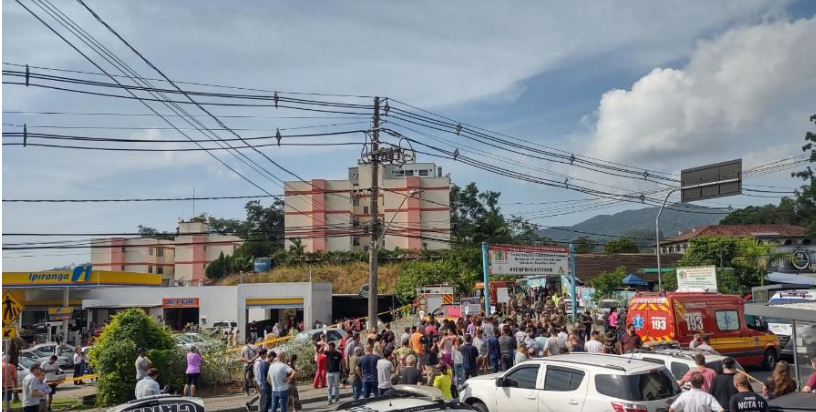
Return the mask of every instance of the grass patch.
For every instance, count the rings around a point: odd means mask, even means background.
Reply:
[[[243,283],[269,283],[292,282],[308,282],[311,268],[312,281],[331,283],[333,293],[348,294],[354,294],[360,291],[361,286],[368,283],[368,262],[351,262],[340,264],[319,264],[310,266],[284,266],[275,268],[268,272],[261,273],[257,275],[244,275]],[[394,293],[396,283],[400,273],[400,264],[393,263],[379,265],[378,288],[379,293]],[[218,281],[216,285],[236,285],[239,281],[240,275],[228,275]]]

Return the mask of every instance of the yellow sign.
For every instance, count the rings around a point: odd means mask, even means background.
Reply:
[[[3,327],[3,333],[2,338],[5,339],[11,339],[16,337],[17,336],[17,332],[15,327]]]
[[[16,297],[10,291],[6,291],[3,293],[2,304],[3,326],[5,327],[13,324],[17,319],[24,309],[24,305],[18,301]]]
[[[2,277],[2,284],[4,288],[22,288],[61,287],[94,287],[117,286],[162,286],[162,275],[125,272],[93,270],[91,266],[77,266],[74,270],[60,271],[24,272],[3,272]]]
[[[50,321],[68,320],[73,317],[73,307],[52,307],[48,309],[48,317]]]
[[[71,307],[53,307],[48,309],[48,314],[50,315],[71,314],[73,313],[73,308]]]

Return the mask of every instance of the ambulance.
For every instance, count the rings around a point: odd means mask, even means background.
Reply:
[[[776,335],[768,331],[768,325],[760,318],[744,314],[744,299],[735,295],[725,295],[714,292],[640,292],[629,301],[627,323],[633,325],[645,344],[673,341],[688,347],[695,333],[709,334],[711,346],[721,354],[735,358],[742,365],[759,364],[768,371],[774,367],[780,353],[779,341]]]

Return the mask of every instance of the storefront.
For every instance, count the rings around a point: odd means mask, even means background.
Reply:
[[[81,335],[88,332],[89,320],[86,313],[82,311],[82,300],[90,291],[131,286],[148,288],[161,287],[161,275],[95,270],[89,264],[66,270],[43,271],[37,272],[3,272],[2,277],[3,292],[11,295],[22,305],[22,309],[13,326],[14,332],[30,342],[50,340],[60,335],[65,342],[75,343]]]
[[[256,321],[256,326],[276,323],[290,321],[294,325],[302,321],[307,325],[312,325],[316,319],[326,324],[332,319],[331,294],[331,283],[292,283],[243,284],[235,286],[203,286],[148,288],[123,288],[89,291],[82,302],[82,308],[89,312],[90,319],[102,319],[112,311],[124,307],[141,307],[157,320],[176,330],[180,330],[189,322],[206,328],[222,322],[237,323],[240,339],[244,339],[250,323]]]

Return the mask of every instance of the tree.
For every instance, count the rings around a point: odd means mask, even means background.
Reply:
[[[639,253],[639,248],[630,238],[622,238],[610,241],[604,246],[604,253]]]
[[[598,303],[600,300],[614,297],[614,292],[622,289],[623,286],[622,281],[626,275],[626,269],[624,266],[620,266],[613,271],[602,272],[588,282],[594,289],[594,300]]]
[[[480,192],[475,183],[473,182],[462,188],[454,184],[450,190],[451,217],[452,239],[461,242],[477,243],[486,242],[491,244],[508,243],[512,238],[511,230],[508,225],[498,206],[501,193],[490,191]]]
[[[467,292],[477,280],[478,276],[478,272],[463,269],[457,262],[451,259],[443,259],[445,260],[427,261],[413,261],[402,265],[402,272],[396,284],[396,293],[401,302],[410,302],[415,298],[416,294],[415,292],[416,288],[424,285],[446,283],[455,285],[460,292]]]
[[[209,263],[205,269],[205,275],[210,279],[214,280],[219,279],[230,273],[232,268],[230,256],[229,255],[225,256],[223,250],[216,259]]]
[[[762,206],[751,206],[733,211],[722,220],[721,224],[792,224],[804,226],[806,235],[811,241],[816,241],[816,172],[810,164],[803,170],[792,173],[792,177],[799,178],[806,182],[789,197],[783,197],[777,205],[770,204]],[[812,132],[807,132],[802,150],[808,158],[809,163],[816,163],[816,134]],[[809,119],[816,124],[816,114]]]
[[[512,216],[508,224],[510,234],[512,238],[512,242],[521,244],[540,243],[550,240],[540,234],[540,225],[529,222],[518,216]]]
[[[575,252],[578,254],[592,253],[595,249],[596,243],[586,236],[582,236],[572,242],[575,246]]]
[[[718,267],[717,274],[718,291],[722,293],[735,294],[740,294],[762,284],[762,277],[770,262],[783,256],[771,245],[759,244],[755,239],[749,238],[714,237],[702,237],[689,239],[689,248],[684,256],[675,265],[679,267],[691,266],[714,265]],[[669,291],[677,288],[676,275],[664,277],[664,288]]]
[[[164,231],[160,231],[152,227],[141,225],[137,225],[137,231],[140,236],[144,237],[159,238],[172,238],[172,234],[168,232]]]
[[[145,313],[142,309],[130,308],[114,316],[109,324],[105,326],[91,351],[91,364],[98,376],[96,401],[98,406],[106,406],[123,403],[134,398],[134,389],[136,382],[134,367],[134,361],[137,356],[137,349],[141,347],[148,349],[148,357],[153,361],[153,365],[161,371],[160,379],[161,383],[177,387],[183,386],[184,362],[183,354],[177,347],[170,331],[159,326],[154,319]]]

